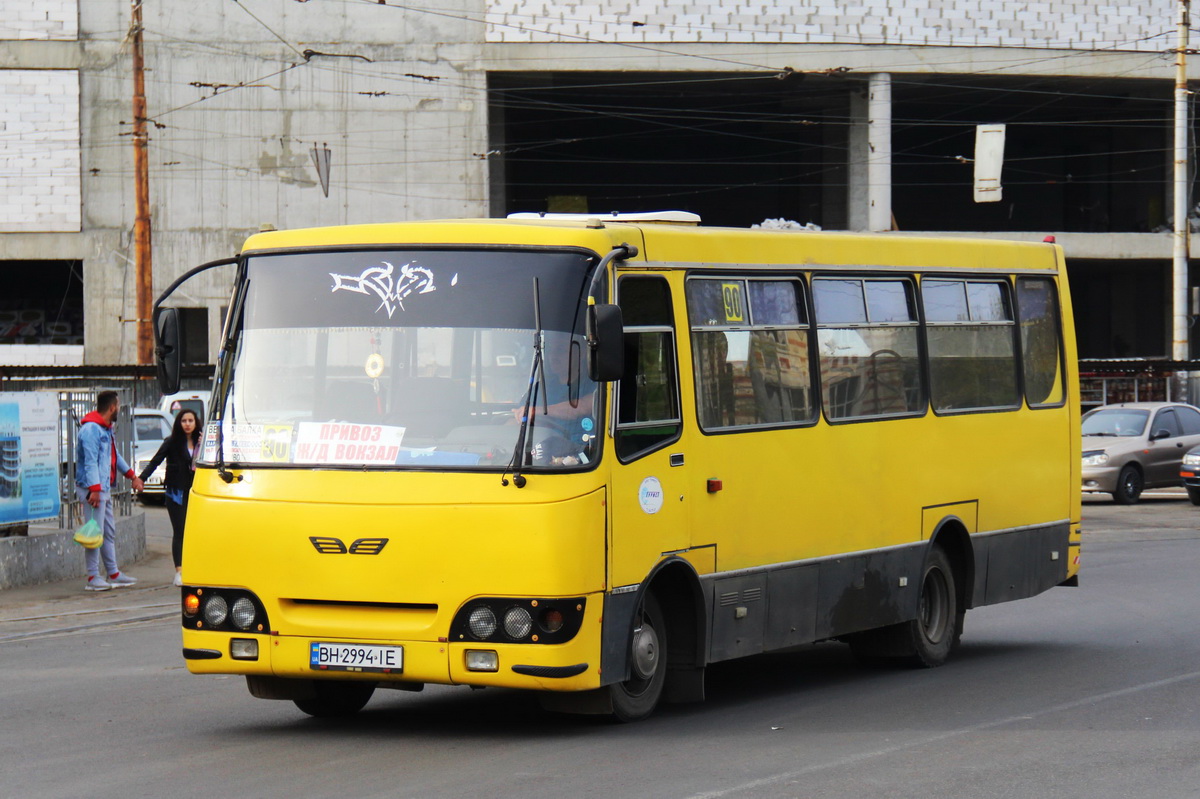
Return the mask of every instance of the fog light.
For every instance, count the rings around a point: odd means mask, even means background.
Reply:
[[[465,666],[468,671],[483,672],[494,672],[498,670],[498,655],[496,652],[487,650],[465,650]]]
[[[209,626],[218,627],[224,623],[228,616],[228,605],[225,599],[219,595],[214,595],[208,597],[203,606],[203,613],[205,621]]]
[[[254,623],[256,612],[253,604],[247,597],[241,597],[234,601],[230,614],[234,625],[243,630],[248,630]]]
[[[230,654],[233,659],[240,660],[258,660],[258,641],[255,639],[245,639],[235,638],[230,640]]]
[[[480,639],[490,638],[496,631],[497,624],[495,614],[488,606],[480,606],[471,612],[468,623],[470,631],[474,636]]]
[[[529,612],[524,607],[514,607],[505,612],[504,627],[507,635],[515,639],[522,639],[530,634],[532,627],[532,619]]]

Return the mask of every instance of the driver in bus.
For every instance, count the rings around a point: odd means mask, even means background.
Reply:
[[[543,380],[538,383],[537,401],[530,405],[531,424],[536,430],[540,419],[544,419],[554,435],[534,446],[534,462],[565,466],[575,466],[588,461],[589,454],[594,448],[596,429],[593,412],[595,385],[582,371],[579,345],[568,336],[548,334],[543,356]],[[514,408],[514,419],[519,422],[524,410],[524,402]]]

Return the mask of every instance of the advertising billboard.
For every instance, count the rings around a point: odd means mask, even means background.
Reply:
[[[60,509],[59,482],[59,442],[58,425],[59,413],[57,396],[51,392],[25,392],[21,393],[0,393],[0,526],[18,525],[57,517]]]

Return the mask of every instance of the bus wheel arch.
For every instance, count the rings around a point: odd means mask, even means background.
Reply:
[[[974,547],[967,529],[963,522],[956,517],[947,517],[939,525],[931,538],[930,547],[939,547],[944,551],[953,569],[960,617],[958,634],[961,634],[961,614],[967,609],[974,606],[974,597],[976,577],[976,568]]]
[[[704,633],[707,628],[704,595],[699,578],[691,564],[682,559],[677,558],[662,563],[649,579],[649,590],[654,592],[668,622],[670,633],[666,683],[663,699],[668,702],[677,703],[700,701],[704,700],[704,672],[707,642]]]

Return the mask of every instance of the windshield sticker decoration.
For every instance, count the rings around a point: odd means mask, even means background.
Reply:
[[[264,425],[261,438],[261,462],[288,463],[291,459],[291,444],[293,425]]]
[[[404,310],[404,300],[414,293],[424,294],[436,291],[433,272],[425,267],[417,266],[410,262],[400,266],[398,275],[393,274],[396,270],[392,263],[384,261],[382,266],[369,267],[358,276],[328,273],[335,280],[330,292],[347,291],[366,295],[375,294],[382,302],[375,310],[386,309],[389,320],[397,308]],[[451,284],[457,282],[457,273]]]
[[[263,425],[257,424],[234,423],[225,425],[224,435],[222,440],[225,460],[232,463],[243,462],[259,462],[263,446]]]
[[[215,460],[217,451],[217,442],[219,431],[219,423],[211,422],[206,425],[202,447],[201,460],[207,462],[211,462]]]
[[[401,452],[401,443],[405,431],[404,427],[333,422],[321,423],[302,423],[298,425],[295,447],[294,463],[344,465],[372,465],[395,464]]]

